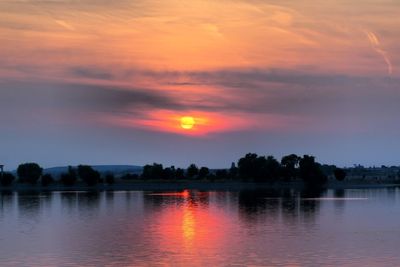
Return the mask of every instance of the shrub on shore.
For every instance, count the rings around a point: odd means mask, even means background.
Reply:
[[[346,177],[346,173],[343,169],[339,168],[336,168],[334,171],[334,175],[336,179],[336,180],[341,181],[343,181]]]
[[[0,177],[1,178],[0,182],[1,186],[10,186],[15,179],[15,176],[11,173],[5,172],[7,173],[3,173],[2,177]]]
[[[68,168],[68,172],[66,173],[61,174],[61,177],[60,181],[63,185],[68,186],[73,186],[77,181],[77,174],[75,170],[70,166]]]
[[[41,185],[45,187],[49,186],[50,184],[54,183],[54,179],[51,174],[44,174],[41,179]]]

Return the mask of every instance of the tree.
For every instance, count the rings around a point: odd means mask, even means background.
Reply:
[[[242,179],[247,180],[255,180],[263,176],[262,171],[263,173],[263,165],[265,165],[265,157],[258,157],[258,155],[254,153],[248,153],[244,157],[239,159],[238,164],[238,169],[239,175]]]
[[[1,176],[0,184],[3,186],[10,186],[15,179],[14,175],[10,173],[6,172],[8,173],[3,173],[2,178]]]
[[[273,157],[269,155],[266,159],[265,156],[258,156],[257,154],[247,153],[243,158],[239,159],[238,165],[238,169],[239,175],[242,179],[247,180],[252,180],[256,182],[264,182],[271,181],[278,178],[279,174],[280,166],[279,162]]]
[[[188,178],[194,178],[197,174],[198,176],[199,171],[198,167],[194,164],[191,164],[187,169],[187,174]]]
[[[25,164],[20,164],[17,169],[17,173],[19,178],[20,178],[21,182],[33,184],[37,184],[36,183],[41,176],[43,171],[43,169],[36,163],[23,163]]]
[[[167,180],[171,180],[175,178],[175,167],[173,166],[169,167],[163,169],[162,178]]]
[[[145,165],[143,169],[142,176],[142,178],[147,179],[161,179],[163,176],[163,165],[161,164],[153,163],[153,165]]]
[[[303,180],[305,182],[309,185],[320,185],[326,182],[327,181],[327,177],[326,176],[322,171],[320,167],[321,166],[319,163],[315,162],[315,157],[307,155],[305,155],[301,158],[299,162],[300,176]]]
[[[296,177],[297,175],[297,169],[301,158],[294,154],[292,154],[282,157],[281,161],[282,175],[285,180],[288,181]]]
[[[229,170],[229,177],[232,179],[236,179],[238,175],[238,168],[236,166],[234,162],[233,161]]]
[[[91,166],[85,165],[79,165],[78,168],[78,174],[81,180],[87,184],[89,186],[93,186],[97,184],[100,178],[100,173],[92,168]]]
[[[210,173],[209,168],[205,167],[201,167],[199,170],[198,174],[198,178],[201,179],[202,179],[206,178],[209,174]]]
[[[41,185],[46,187],[47,186],[53,183],[54,181],[54,180],[51,174],[44,174],[41,179]]]
[[[176,179],[181,179],[179,180],[185,179],[185,173],[183,169],[181,168],[177,168],[175,174]]]
[[[280,175],[280,171],[281,167],[279,162],[272,156],[268,156],[266,159],[266,167],[265,165],[266,171],[266,176],[264,179],[264,180],[269,181],[276,180],[278,179]]]
[[[66,173],[61,174],[61,178],[60,180],[63,185],[67,186],[71,186],[75,184],[78,178],[75,170],[70,166],[68,168],[68,172]]]
[[[346,176],[346,172],[342,169],[340,168],[336,168],[334,171],[334,175],[336,179],[336,180],[341,181],[343,181],[344,180]]]

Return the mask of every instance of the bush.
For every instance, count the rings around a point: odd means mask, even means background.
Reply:
[[[10,186],[15,179],[15,176],[13,174],[9,173],[3,173],[3,176],[1,177],[0,184],[3,186]]]
[[[130,173],[126,174],[122,176],[121,175],[121,180],[135,180],[139,179],[139,175],[137,174],[128,174]]]
[[[55,182],[54,181],[54,180],[51,174],[46,174],[42,176],[41,181],[41,185],[46,187],[47,186]]]
[[[71,167],[70,168],[69,166],[68,171],[69,172],[61,174],[61,178],[60,180],[63,185],[67,186],[71,186],[75,184],[77,180],[77,175],[75,170]]]
[[[342,169],[340,168],[336,168],[334,171],[334,175],[336,179],[336,180],[341,181],[343,181],[344,180],[346,176],[346,172]]]

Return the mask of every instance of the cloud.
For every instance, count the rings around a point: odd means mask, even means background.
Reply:
[[[30,83],[18,82],[6,82],[1,84],[2,88],[2,96],[0,102],[2,110],[13,110],[17,107],[22,110],[26,109],[31,110],[45,109],[62,110],[69,112],[110,113],[121,113],[134,110],[145,110],[150,108],[175,109],[185,109],[179,102],[172,98],[167,93],[147,88],[142,88],[92,85],[68,83],[69,84],[42,82],[34,82]]]
[[[186,72],[168,71],[158,71],[129,70],[109,71],[102,69],[80,67],[73,72],[76,77],[87,78],[110,78],[112,82],[122,77],[127,80],[131,80],[138,85],[142,83],[157,89],[181,105],[170,104],[168,109],[175,110],[199,110],[207,112],[238,112],[250,114],[269,114],[303,116],[315,116],[334,111],[354,97],[362,98],[366,95],[373,94],[376,89],[388,84],[387,80],[375,77],[320,73],[295,70],[279,69],[230,69],[211,71],[190,71]],[[319,114],[315,114],[315,110],[319,110]]]
[[[365,31],[365,33],[374,50],[380,55],[382,56],[387,66],[389,76],[393,74],[393,66],[389,57],[388,53],[382,47],[380,41],[376,35],[376,34],[370,31]]]
[[[63,20],[55,20],[55,24],[56,23],[62,27],[68,30],[73,31],[76,29],[70,24]]]
[[[97,68],[91,67],[92,68],[86,67],[73,67],[69,69],[70,74],[71,74],[76,77],[83,78],[95,79],[112,80],[115,76],[110,72]]]

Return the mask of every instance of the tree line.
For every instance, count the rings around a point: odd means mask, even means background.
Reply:
[[[237,164],[233,163],[230,168],[224,169],[212,170],[205,166],[199,167],[195,164],[191,164],[185,169],[172,166],[164,168],[162,164],[156,163],[145,165],[141,174],[126,174],[119,177],[122,180],[142,180],[146,181],[157,180],[169,180],[173,181],[186,180],[206,180],[211,181],[222,180],[226,180],[250,182],[272,182],[281,181],[286,182],[300,180],[307,184],[314,185],[323,185],[327,180],[328,175],[334,175],[338,181],[344,180],[346,176],[346,171],[333,165],[322,165],[315,160],[315,157],[308,155],[302,157],[292,154],[285,156],[279,161],[272,156],[260,156],[254,153],[248,153],[237,161]],[[108,173],[104,175],[87,165],[80,165],[74,168],[70,166],[67,171],[61,174],[58,181],[65,186],[72,186],[79,182],[82,182],[89,186],[94,186],[100,183],[111,185],[115,183],[116,178],[113,173]],[[47,186],[54,183],[55,179],[50,173],[43,174],[43,168],[36,163],[25,163],[19,165],[16,172],[18,179],[11,173],[7,172],[2,174],[0,178],[0,184],[3,186],[10,186],[15,180],[19,183],[24,183],[34,185],[39,182],[43,186]]]

